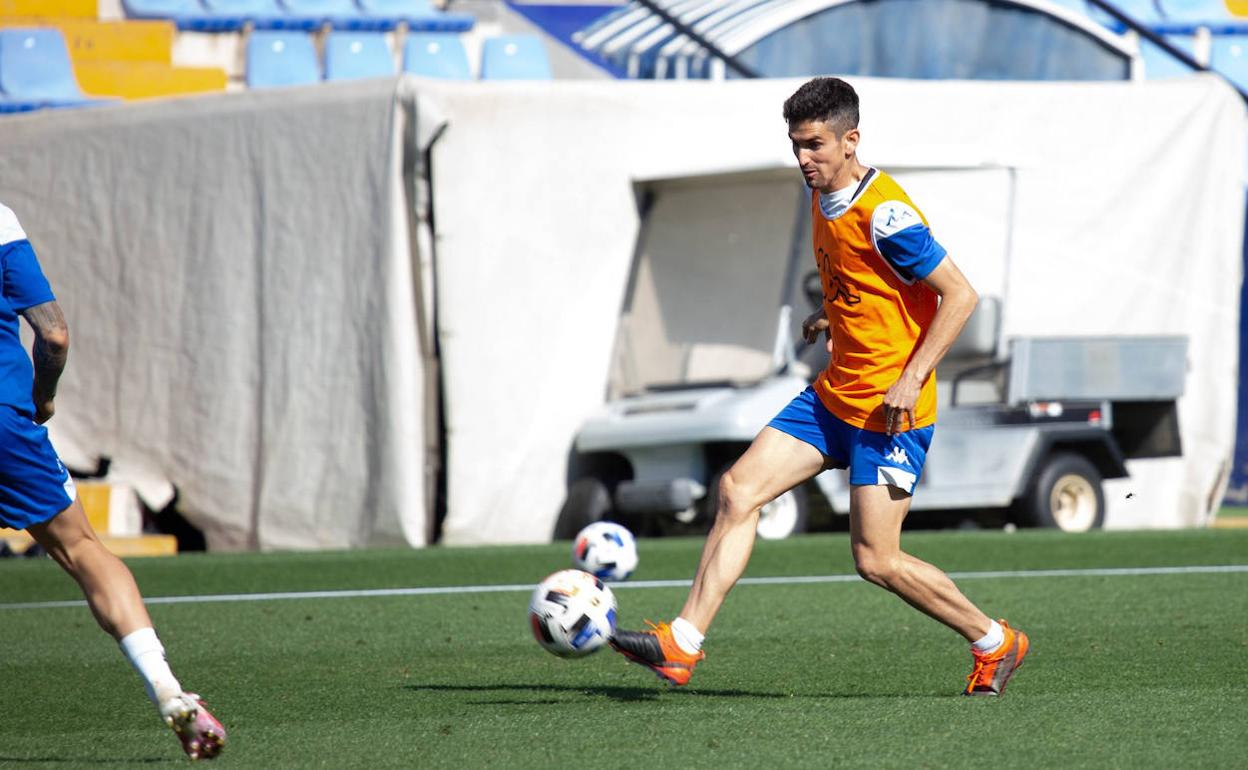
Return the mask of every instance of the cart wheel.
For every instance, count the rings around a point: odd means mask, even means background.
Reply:
[[[556,521],[553,536],[554,540],[571,540],[583,528],[592,523],[603,520],[611,510],[611,496],[605,484],[599,479],[592,477],[584,477],[574,481],[569,485],[567,497]]]
[[[800,485],[784,493],[762,507],[756,531],[759,537],[768,540],[780,540],[806,531],[807,519],[807,493],[805,487]]]
[[[782,494],[762,507],[756,531],[759,537],[769,540],[778,540],[806,531],[808,503],[806,488],[803,484]],[[707,495],[701,503],[699,520],[704,520],[709,526],[714,523],[718,498],[718,488],[723,472],[716,474],[709,486]]]
[[[1101,475],[1095,466],[1083,456],[1072,453],[1059,453],[1051,456],[1044,465],[1028,498],[1024,502],[1022,512],[1027,523],[1038,527],[1055,528],[1069,532],[1084,532],[1100,528],[1103,523],[1105,505],[1103,496]]]

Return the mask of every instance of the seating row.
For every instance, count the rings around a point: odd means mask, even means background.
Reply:
[[[333,32],[325,38],[323,69],[312,38],[305,33],[277,31],[258,31],[251,34],[247,43],[247,84],[250,89],[315,83],[323,79],[332,81],[396,75],[396,64],[385,35],[377,33]],[[535,36],[514,35],[488,38],[483,41],[479,76],[486,80],[545,80],[551,77],[549,62],[540,40]],[[451,33],[416,32],[406,35],[402,55],[402,69],[404,73],[437,78],[467,80],[473,77],[466,50],[459,36]]]
[[[25,111],[46,107],[64,107],[81,105],[93,101],[83,95],[77,83],[64,39],[59,30],[51,28],[0,28],[0,113]]]
[[[127,16],[136,19],[169,19],[184,31],[229,32],[245,28],[310,31],[327,26],[343,30],[370,31],[389,31],[404,23],[412,30],[458,32],[470,30],[476,21],[469,15],[443,12],[435,8],[430,0],[121,0]]]

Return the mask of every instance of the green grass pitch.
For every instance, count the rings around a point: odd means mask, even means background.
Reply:
[[[540,650],[527,629],[527,592],[158,604],[150,609],[184,685],[201,692],[231,733],[220,767],[431,768],[659,767],[664,768],[1130,768],[1245,767],[1248,753],[1248,571],[1207,574],[997,577],[959,580],[971,599],[1030,633],[1033,651],[1001,699],[967,699],[956,695],[971,665],[966,645],[947,630],[866,583],[741,585],[730,597],[707,642],[708,656],[687,688],[673,689],[608,650],[575,662],[558,659]],[[83,608],[0,610],[0,767],[146,767],[185,763],[173,737],[158,722],[132,671]],[[563,545],[299,554],[196,555],[130,562],[147,596],[524,583],[568,565],[568,548]],[[906,548],[950,571],[1029,570],[1248,564],[1248,530],[1070,534],[1046,532],[906,533]],[[759,542],[749,576],[852,574],[845,535],[813,535],[782,542]],[[0,561],[0,604],[77,598],[75,587],[47,561]],[[637,581],[691,577],[700,540],[643,540]],[[616,590],[623,625],[673,616],[685,589],[625,586]]]

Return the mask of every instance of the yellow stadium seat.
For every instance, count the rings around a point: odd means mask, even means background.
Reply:
[[[112,485],[99,481],[83,480],[76,483],[78,498],[92,528],[106,548],[119,557],[177,555],[177,542],[175,536],[156,534],[110,535],[110,515],[112,511]],[[26,532],[0,528],[0,541],[5,542],[14,552],[23,553],[34,541]],[[122,529],[128,528],[123,524]]]
[[[222,91],[226,89],[227,77],[225,71],[219,68],[176,67],[156,62],[120,62],[75,60],[74,69],[80,88],[88,96],[137,99]]]
[[[67,17],[93,19],[99,19],[98,0],[0,0],[0,16],[49,17]]]

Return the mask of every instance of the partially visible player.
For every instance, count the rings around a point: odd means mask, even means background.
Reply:
[[[191,760],[217,757],[226,740],[226,732],[195,694],[185,692],[171,670],[135,582],[126,565],[103,546],[92,529],[77,498],[75,486],[41,426],[54,415],[57,385],[67,360],[69,341],[67,324],[15,213],[0,203],[0,526],[26,530],[78,583],[100,627],[118,641],[122,651],[143,680],[148,696],[165,722],[174,730]],[[24,317],[34,331],[33,370],[20,341],[18,316]]]
[[[826,331],[831,355],[828,367],[760,432],[744,455],[721,477],[715,518],[681,616],[646,631],[616,631],[612,647],[676,685],[685,684],[701,659],[703,638],[726,596],[742,574],[752,552],[760,506],[829,467],[850,469],[850,540],[856,567],[863,579],[892,592],[918,610],[943,623],[971,643],[974,665],[963,692],[968,695],[999,695],[1029,649],[1027,636],[985,616],[940,569],[900,550],[900,533],[931,442],[936,420],[935,369],[977,304],[977,293],[929,231],[926,220],[894,180],[857,160],[859,101],[852,87],[840,79],[823,77],[807,81],[783,105],[789,140],[811,195],[814,254],[823,285],[824,306],[802,325],[808,343]]]

